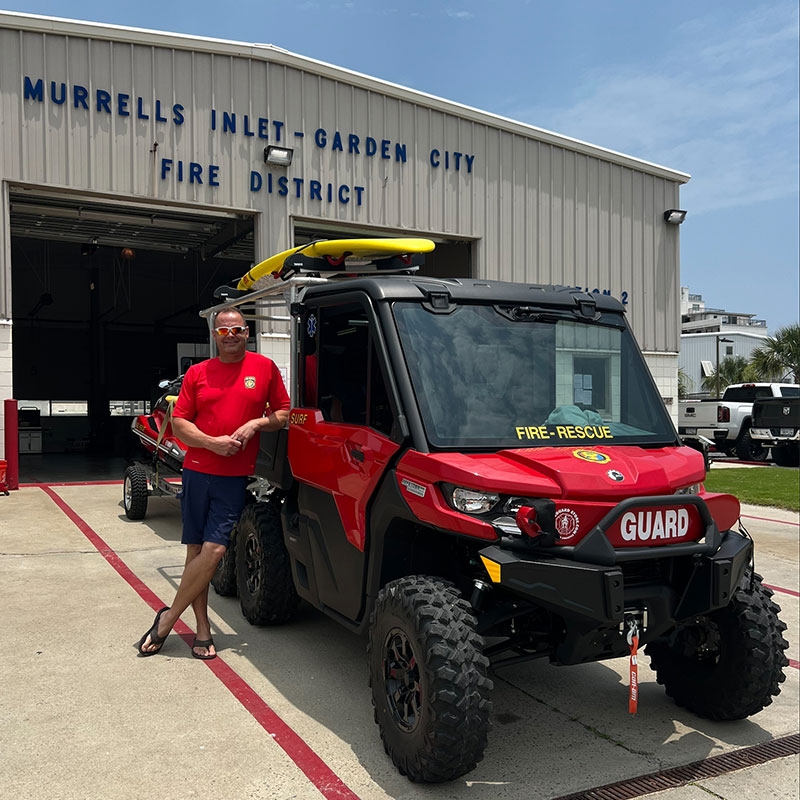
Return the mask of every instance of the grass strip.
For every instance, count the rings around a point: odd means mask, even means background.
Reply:
[[[775,507],[796,512],[800,511],[800,470],[791,468],[771,467],[739,468],[728,468],[716,469],[712,466],[705,479],[705,486],[708,491],[733,494],[743,503]]]

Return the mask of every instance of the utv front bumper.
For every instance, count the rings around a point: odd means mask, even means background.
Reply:
[[[678,496],[674,498],[644,497],[622,501],[576,546],[540,547],[522,537],[506,538],[501,543],[480,550],[480,555],[494,589],[507,593],[528,605],[543,608],[562,618],[567,629],[593,630],[619,628],[630,609],[648,609],[648,640],[673,627],[676,621],[706,614],[727,605],[752,558],[752,540],[734,531],[720,533],[702,498],[695,496]],[[695,504],[707,531],[703,541],[651,547],[613,548],[605,533],[610,525],[631,509],[665,503],[677,505]]]

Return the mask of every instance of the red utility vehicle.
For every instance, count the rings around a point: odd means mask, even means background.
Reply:
[[[368,657],[374,714],[387,752],[399,770],[413,781],[446,781],[469,772],[484,755],[491,723],[492,673],[530,659],[545,658],[558,666],[633,656],[637,643],[646,649],[659,681],[675,702],[706,718],[738,720],[769,706],[784,679],[786,639],[771,592],[753,570],[753,543],[741,524],[737,499],[704,491],[704,457],[681,443],[617,300],[570,289],[479,280],[442,280],[414,275],[360,276],[335,281],[307,272],[244,295],[234,292],[204,316],[231,305],[262,319],[276,303],[291,314],[291,414],[287,429],[262,436],[258,473],[269,489],[243,511],[231,549],[214,582],[225,594],[237,590],[244,616],[256,626],[286,623],[302,599],[352,630],[369,634]]]

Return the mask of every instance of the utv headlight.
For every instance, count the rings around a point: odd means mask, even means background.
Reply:
[[[477,491],[459,487],[453,487],[451,495],[451,504],[457,510],[467,514],[476,515],[487,513],[498,503],[500,499],[497,493]]]
[[[675,490],[674,494],[679,495],[696,495],[700,493],[701,484],[695,483]]]

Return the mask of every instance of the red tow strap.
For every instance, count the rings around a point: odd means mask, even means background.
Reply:
[[[638,645],[638,636],[631,631],[628,636],[628,641],[630,645],[630,675],[629,698],[629,714],[636,714],[638,707],[638,659],[637,655]]]

